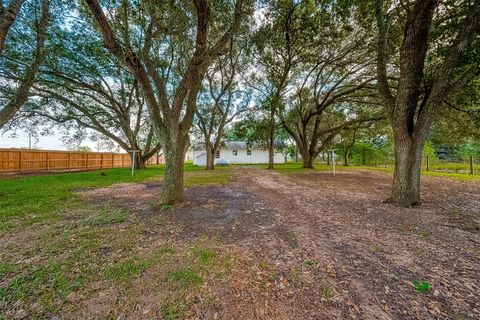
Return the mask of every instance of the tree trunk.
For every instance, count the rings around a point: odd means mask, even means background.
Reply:
[[[302,147],[300,151],[302,156],[303,168],[314,169],[314,164],[315,156],[310,154],[308,147]]]
[[[169,144],[164,142],[165,169],[163,186],[162,191],[162,204],[169,204],[180,203],[185,201],[184,185],[183,181],[184,173],[184,161],[186,149],[184,144],[177,141]]]
[[[214,152],[213,147],[209,142],[207,145],[206,143],[206,165],[205,169],[208,170],[214,170],[214,162],[215,156]]]
[[[420,204],[420,184],[421,162],[422,149],[425,142],[425,138],[415,138],[411,137],[405,139],[395,138],[395,144],[394,148],[395,154],[395,167],[392,192],[390,201],[397,203],[401,206],[405,207],[409,207]]]
[[[269,161],[267,170],[268,169],[274,169],[274,152],[275,152],[274,148],[275,120],[275,110],[272,106],[270,117],[269,126],[269,134],[268,139],[269,139],[268,143]]]
[[[349,147],[347,147],[349,146],[345,147],[344,154],[344,166],[349,166],[348,160],[349,154]]]
[[[141,151],[135,153],[135,166],[134,166],[136,170],[142,169],[146,169],[146,163],[145,165],[146,159],[142,156],[142,152]],[[130,156],[132,159],[133,162],[133,153],[130,153]]]

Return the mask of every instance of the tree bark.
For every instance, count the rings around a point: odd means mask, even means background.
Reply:
[[[206,164],[205,169],[208,170],[214,170],[214,162],[215,156],[214,152],[215,152],[213,147],[211,143],[206,143]]]
[[[314,169],[314,158],[308,151],[304,153],[302,153],[303,168]]]
[[[164,144],[165,166],[164,181],[162,191],[162,203],[171,205],[177,203],[181,203],[185,201],[184,186],[183,180],[184,172],[184,161],[186,149],[183,143],[177,141],[174,143],[168,144]]]
[[[275,136],[274,138],[275,132],[275,109],[272,105],[271,110],[269,124],[268,146],[269,160],[269,161],[267,169],[271,169],[270,170],[274,169],[274,158],[275,148],[274,144]]]
[[[146,169],[146,159],[143,157],[141,152],[136,152],[135,155],[135,169],[137,170]],[[131,158],[133,155],[134,154],[131,154]]]
[[[346,146],[344,152],[344,166],[349,166],[348,160],[349,154],[349,152],[350,146]]]
[[[390,200],[404,207],[409,207],[420,204],[420,184],[421,162],[421,157],[423,148],[426,138],[422,137],[417,139],[411,138],[402,138],[394,133],[395,147],[395,160],[396,158],[392,192]]]
[[[20,9],[23,4],[24,0],[13,0],[9,2],[9,7],[2,7],[0,10],[0,54],[3,52],[5,41],[8,33],[11,26],[15,20]]]
[[[480,0],[476,0],[472,5],[463,23],[459,25],[458,32],[449,48],[444,60],[437,69],[431,88],[425,91],[422,99],[420,90],[424,75],[424,69],[429,43],[429,32],[434,14],[440,2],[435,0],[416,0],[409,11],[405,25],[403,41],[400,50],[400,74],[396,98],[392,93],[388,82],[386,48],[388,40],[389,18],[384,16],[382,9],[381,1],[376,1],[376,15],[378,31],[377,62],[377,78],[379,86],[379,91],[390,114],[394,137],[395,167],[393,187],[390,200],[397,203],[401,206],[409,207],[420,203],[420,186],[421,154],[430,127],[436,113],[446,99],[454,90],[471,81],[480,69],[479,63],[475,63],[459,76],[454,74],[462,67],[462,60],[472,40],[480,28]]]

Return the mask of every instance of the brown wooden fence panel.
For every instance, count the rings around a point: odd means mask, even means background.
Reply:
[[[50,150],[9,149],[0,149],[0,173],[24,173],[37,172],[60,171],[72,171],[108,168],[131,167],[131,160],[129,154],[104,153],[100,152],[77,152]]]

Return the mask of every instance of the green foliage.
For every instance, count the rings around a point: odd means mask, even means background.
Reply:
[[[372,249],[373,252],[376,253],[380,253],[384,251],[383,247],[382,247],[379,245],[374,245]]]
[[[465,160],[469,159],[471,155],[477,157],[475,158],[480,158],[480,143],[477,142],[470,138],[463,144],[459,147],[458,152],[457,152],[459,157]]]
[[[431,140],[427,140],[425,144],[422,152],[424,157],[428,156],[429,157],[429,161],[437,161],[438,159],[436,151],[433,144]]]
[[[421,293],[429,291],[431,288],[430,284],[428,282],[424,281],[418,282],[420,281],[414,280],[413,279],[412,283],[416,291],[421,292]]]

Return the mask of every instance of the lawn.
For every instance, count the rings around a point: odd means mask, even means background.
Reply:
[[[163,164],[158,166],[151,166],[145,170],[137,170],[132,177],[131,170],[124,168],[72,173],[67,173],[0,178],[0,231],[10,228],[13,222],[17,227],[35,223],[59,218],[63,212],[81,204],[75,191],[83,189],[104,187],[119,183],[136,183],[162,179],[164,168]],[[203,171],[201,167],[186,163],[185,168],[186,175],[185,186],[201,185],[211,183],[225,183],[230,177],[228,168],[210,173]],[[189,174],[196,171],[195,175]]]
[[[141,248],[144,240],[142,231],[165,228],[165,219],[155,215],[147,219],[139,217],[107,200],[98,202],[86,201],[81,193],[107,187],[116,188],[116,184],[157,184],[161,182],[164,166],[155,166],[144,170],[138,170],[133,177],[129,169],[110,169],[98,171],[12,177],[0,179],[0,292],[0,319],[9,319],[13,317],[39,319],[54,314],[64,314],[69,318],[69,312],[76,312],[75,300],[83,295],[82,290],[91,290],[92,283],[99,282],[109,283],[119,290],[127,290],[132,281],[146,270],[157,275],[162,286],[171,288],[170,292],[161,291],[165,300],[163,314],[165,318],[175,318],[184,311],[184,295],[194,293],[203,282],[213,276],[221,276],[229,266],[228,257],[215,253],[216,239],[200,239],[185,246],[174,246],[164,237],[153,248]],[[231,168],[224,168],[211,172],[190,164],[185,164],[185,185],[189,187],[199,187],[225,184],[230,180]],[[113,313],[105,313],[105,318],[114,317]],[[152,201],[148,206],[155,207],[157,201]]]
[[[338,167],[339,174],[333,178],[330,166],[320,165],[314,170],[302,169],[300,162],[277,165],[275,171],[265,170],[265,165],[246,166],[229,165],[209,172],[188,163],[184,168],[188,202],[181,206],[164,208],[159,203],[163,165],[138,172],[132,177],[129,169],[111,169],[98,171],[3,178],[0,183],[0,319],[41,319],[58,317],[63,319],[114,319],[123,318],[146,319],[180,319],[189,318],[226,319],[236,316],[240,319],[319,318],[367,318],[379,315],[400,317],[425,318],[430,315],[476,317],[471,282],[476,286],[478,270],[478,217],[474,204],[478,202],[478,178],[463,174],[425,173],[449,178],[425,177],[424,195],[427,201],[421,209],[410,210],[381,203],[391,187],[391,168]],[[366,309],[372,295],[383,302]],[[454,266],[461,256],[462,265]],[[456,299],[443,299],[450,295]]]

